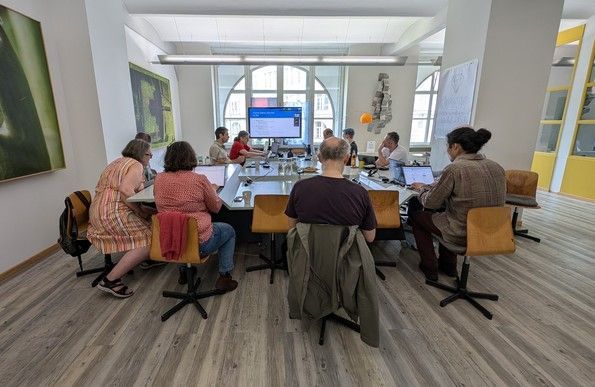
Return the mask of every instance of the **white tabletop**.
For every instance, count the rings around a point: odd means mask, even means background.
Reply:
[[[227,180],[224,188],[218,193],[227,208],[231,210],[246,210],[253,209],[254,195],[271,194],[289,195],[294,183],[300,180],[318,175],[320,171],[320,164],[318,164],[318,173],[287,174],[279,175],[279,164],[284,161],[271,161],[268,169],[261,166],[257,168],[248,168],[237,165],[227,165]],[[367,172],[357,168],[345,167],[343,175],[347,178],[356,181],[365,188],[369,190],[395,190],[399,192],[399,201],[402,204],[418,193],[397,185],[383,182],[381,178],[388,176],[388,171],[379,171],[379,177],[368,177]],[[149,186],[128,199],[131,202],[154,202],[153,186]],[[300,168],[311,164],[303,159],[297,163]]]

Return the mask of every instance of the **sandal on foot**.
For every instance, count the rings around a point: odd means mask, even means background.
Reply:
[[[118,298],[127,298],[133,295],[134,292],[122,283],[121,279],[118,279],[111,281],[105,278],[97,286],[98,289],[105,292],[110,294]]]

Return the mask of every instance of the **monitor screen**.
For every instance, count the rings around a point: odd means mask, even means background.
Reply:
[[[194,170],[195,173],[201,174],[205,175],[211,184],[215,184],[218,186],[224,186],[225,182],[226,170],[226,165],[217,165],[215,166],[197,166]]]
[[[248,127],[251,138],[300,138],[302,125],[302,107],[250,107],[248,110]]]
[[[406,186],[416,182],[426,184],[430,184],[434,183],[434,179],[431,167],[429,166],[403,166],[402,168]]]

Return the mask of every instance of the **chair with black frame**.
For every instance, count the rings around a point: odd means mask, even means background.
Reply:
[[[467,216],[467,247],[454,245],[438,238],[440,243],[453,253],[465,256],[461,271],[461,277],[457,278],[455,288],[432,280],[426,280],[426,284],[454,293],[440,302],[441,308],[460,298],[466,299],[486,317],[491,320],[493,315],[474,299],[486,299],[497,301],[499,295],[474,292],[467,290],[467,284],[469,269],[469,257],[488,256],[499,254],[512,254],[515,250],[515,245],[513,233],[510,221],[511,211],[509,207],[484,207],[470,209]]]
[[[97,285],[104,275],[112,269],[111,254],[104,254],[104,266],[90,269],[84,269],[81,256],[88,251],[91,244],[86,237],[86,233],[89,222],[89,209],[91,205],[91,196],[90,192],[86,190],[76,191],[65,198],[65,205],[66,209],[64,215],[66,219],[60,221],[65,223],[65,230],[60,231],[66,235],[61,235],[59,242],[67,253],[77,257],[80,270],[76,272],[76,276],[79,277],[90,274],[101,273],[92,283],[93,287]]]
[[[267,263],[263,264],[247,267],[246,272],[265,270],[271,269],[270,278],[270,284],[274,283],[274,273],[276,269],[286,270],[286,264],[277,258],[275,240],[275,234],[285,234],[289,231],[288,219],[284,212],[287,206],[289,195],[274,195],[256,195],[254,198],[254,206],[251,229],[252,233],[270,234],[270,258],[260,254],[259,257]]]
[[[536,200],[536,194],[539,175],[535,172],[522,170],[506,170],[506,204],[514,208],[512,219],[512,226],[514,235],[533,240],[534,241],[540,243],[540,238],[528,234],[528,229],[517,229],[518,215],[518,209],[541,209]]]
[[[399,191],[379,190],[370,190],[368,193],[374,210],[377,223],[377,229],[399,229],[401,225],[399,209]],[[396,267],[396,261],[392,260],[375,260],[376,270],[376,274],[383,280],[387,279],[384,274],[378,267],[379,266]]]
[[[160,224],[157,215],[152,215],[152,229],[150,253],[150,258],[155,261],[178,264],[186,264],[187,270],[185,270],[187,278],[187,289],[186,293],[163,290],[162,297],[180,299],[181,301],[163,314],[160,320],[165,321],[188,304],[194,304],[204,320],[208,318],[208,314],[199,302],[200,298],[201,299],[225,293],[215,289],[202,292],[197,291],[201,281],[200,277],[195,279],[195,274],[196,268],[191,265],[198,265],[207,263],[209,256],[201,257],[199,253],[199,244],[198,231],[196,219],[189,216],[187,220],[186,241],[183,252],[178,260],[168,260],[162,256],[160,238]]]

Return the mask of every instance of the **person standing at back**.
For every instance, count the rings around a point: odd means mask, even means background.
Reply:
[[[469,127],[461,127],[450,132],[447,136],[447,152],[452,163],[445,167],[438,181],[432,184],[413,183],[411,188],[420,192],[417,205],[410,202],[410,208],[425,208],[416,212],[410,212],[413,231],[420,257],[420,268],[428,280],[437,280],[438,270],[449,276],[456,276],[457,255],[440,244],[438,259],[434,250],[432,235],[437,235],[449,243],[466,247],[467,228],[466,230],[467,213],[471,208],[484,207],[502,207],[505,202],[506,182],[504,169],[496,162],[486,159],[484,155],[477,153],[491,137],[491,133],[485,129],[475,130]],[[444,207],[444,212],[432,212]]]
[[[319,151],[323,174],[296,182],[291,192],[285,213],[289,219],[289,224],[292,229],[298,222],[305,223],[341,225],[358,225],[367,242],[372,242],[375,237],[377,223],[371,201],[365,188],[343,177],[342,173],[345,163],[349,158],[349,145],[345,140],[335,137],[322,141]]]
[[[216,139],[212,145],[210,146],[209,153],[210,158],[214,164],[244,163],[245,157],[241,155],[234,160],[233,161],[229,158],[224,146],[224,145],[229,139],[229,130],[225,127],[218,127],[215,131],[215,135]]]
[[[403,146],[399,145],[400,138],[397,132],[389,132],[384,139],[380,146],[378,150],[378,158],[376,161],[376,167],[387,167],[389,164],[389,160],[395,160],[403,164],[406,164],[408,160],[408,152]]]
[[[358,153],[358,148],[356,143],[354,140],[355,131],[351,128],[347,128],[343,130],[343,138],[347,141],[350,146],[349,158],[346,163],[350,164],[354,154],[356,158]]]

